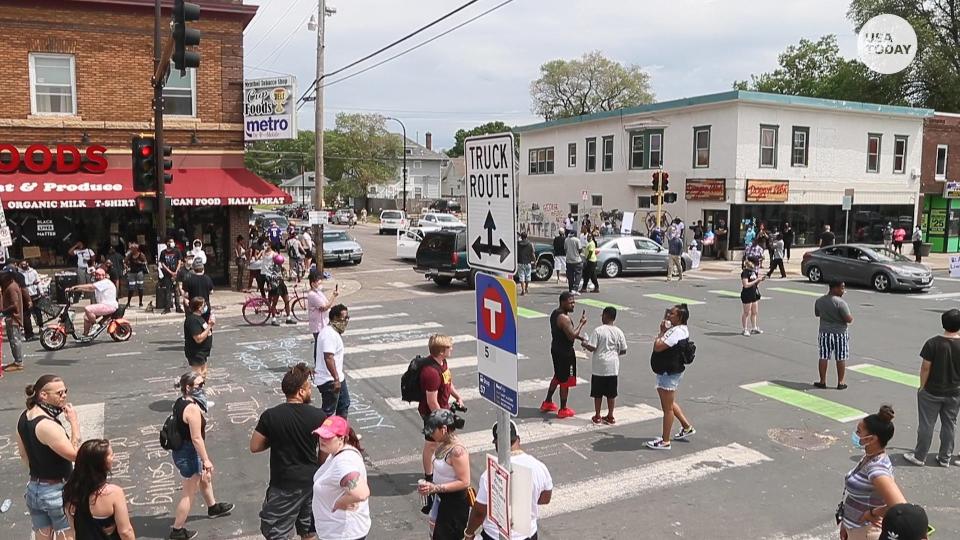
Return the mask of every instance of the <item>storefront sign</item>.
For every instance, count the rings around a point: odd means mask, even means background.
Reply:
[[[945,182],[944,189],[944,198],[953,199],[960,198],[960,182]]]
[[[685,198],[689,201],[703,200],[718,201],[726,201],[726,186],[725,179],[687,179],[685,186]]]
[[[266,140],[297,139],[296,108],[292,101],[296,91],[296,81],[294,76],[247,80],[244,81],[244,110],[245,138],[246,142]]]
[[[755,180],[747,179],[746,202],[787,202],[789,194],[789,181],[785,180]]]
[[[929,222],[927,234],[936,236],[945,234],[947,213],[947,209],[930,209]]]
[[[34,173],[38,174],[52,172],[63,174],[82,171],[88,173],[100,174],[106,171],[108,163],[104,155],[106,148],[100,145],[91,145],[82,152],[76,146],[61,144],[51,147],[40,144],[29,145],[22,153],[12,144],[2,143],[0,147],[0,174],[9,174],[19,172]]]

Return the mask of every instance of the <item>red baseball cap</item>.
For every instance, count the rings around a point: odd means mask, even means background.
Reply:
[[[313,434],[318,436],[322,439],[331,439],[335,437],[343,437],[347,435],[349,431],[349,425],[346,419],[342,417],[334,415],[325,419],[321,426],[312,432]]]

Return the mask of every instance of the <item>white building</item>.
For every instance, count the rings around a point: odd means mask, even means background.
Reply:
[[[730,225],[730,246],[739,246],[748,220],[765,223],[771,231],[790,221],[797,234],[796,245],[811,245],[824,224],[830,224],[841,241],[844,237],[845,212],[840,208],[846,188],[855,189],[850,221],[850,240],[878,241],[883,222],[911,221],[916,214],[924,118],[933,114],[933,110],[858,103],[743,91],[732,91],[552,121],[516,128],[520,136],[520,218],[535,235],[553,235],[557,223],[570,212],[598,214],[615,209],[638,213],[634,228],[646,233],[655,222],[656,203],[652,201],[652,173],[660,167],[669,174],[668,191],[677,193],[677,202],[663,205],[668,217],[681,217],[689,224],[698,220],[713,226],[722,218]]]
[[[405,147],[407,174],[406,186],[408,199],[435,199],[441,197],[441,181],[445,171],[449,165],[449,159],[444,153],[432,151],[432,135],[427,132],[424,146],[415,141],[407,139]],[[404,186],[403,177],[403,160],[398,160],[395,178],[383,184],[369,185],[367,194],[369,198],[402,198]]]

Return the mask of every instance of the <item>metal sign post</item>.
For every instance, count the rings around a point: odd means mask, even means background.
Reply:
[[[842,201],[842,210],[845,211],[845,230],[844,243],[849,243],[849,215],[853,204],[855,188],[846,188],[844,194]]]

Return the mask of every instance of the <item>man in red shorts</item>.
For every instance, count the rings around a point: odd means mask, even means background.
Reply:
[[[571,316],[575,308],[575,296],[570,290],[560,294],[559,301],[559,307],[550,314],[551,338],[551,352],[554,376],[550,384],[546,398],[540,408],[540,412],[548,412],[557,411],[558,418],[568,418],[575,415],[575,411],[567,407],[567,401],[570,387],[576,386],[577,377],[574,344],[576,340],[586,340],[580,333],[588,321],[583,311],[578,326],[574,327]],[[553,395],[559,385],[560,391],[560,406],[559,411],[553,401]]]

